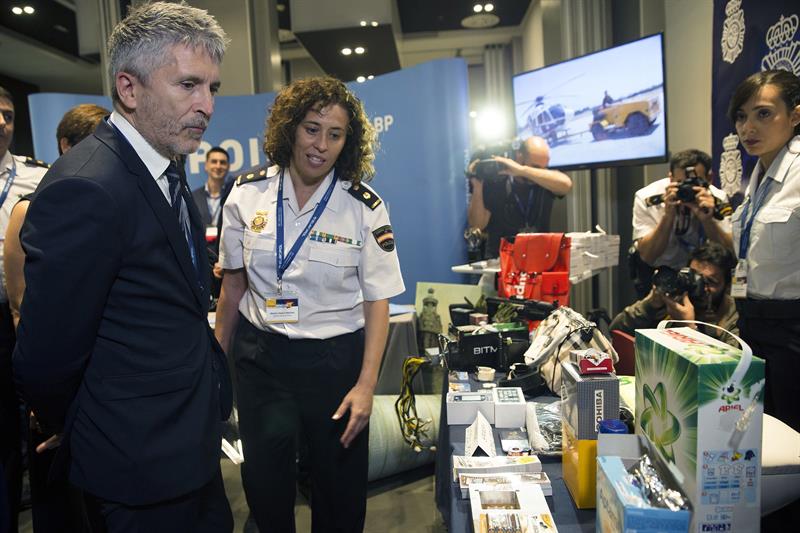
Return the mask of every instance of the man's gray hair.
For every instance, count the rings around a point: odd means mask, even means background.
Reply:
[[[109,65],[113,101],[120,101],[116,89],[116,75],[120,72],[127,72],[134,75],[143,83],[148,83],[150,74],[162,66],[169,59],[165,56],[173,45],[182,45],[192,48],[201,48],[217,63],[221,62],[229,40],[215,18],[205,10],[192,7],[181,1],[180,3],[162,2],[147,3],[131,9],[127,17],[118,23],[108,39]]]

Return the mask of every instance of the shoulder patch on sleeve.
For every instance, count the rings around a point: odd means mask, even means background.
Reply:
[[[29,156],[25,158],[25,164],[31,166],[36,166],[49,169],[51,165],[47,163],[40,160],[37,160]]]
[[[378,228],[372,232],[373,235],[380,248],[387,252],[392,252],[395,248],[395,243],[392,229],[390,225],[385,225]]]
[[[349,194],[366,205],[370,210],[374,210],[382,203],[382,199],[369,187],[363,183],[351,186],[348,190]]]
[[[268,170],[269,166],[264,166],[259,168],[251,169],[239,175],[235,178],[235,182],[236,186],[240,186],[247,183],[251,183],[267,179],[268,175]]]

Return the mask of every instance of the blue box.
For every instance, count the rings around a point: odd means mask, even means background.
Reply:
[[[651,507],[644,500],[639,492],[630,482],[630,478],[621,458],[616,456],[597,456],[597,482],[596,531],[610,533],[614,532],[639,533],[686,533],[689,529],[691,514],[689,510],[675,511]]]

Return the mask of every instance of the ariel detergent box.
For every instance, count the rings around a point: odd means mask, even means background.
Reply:
[[[753,356],[749,346],[738,349],[687,327],[670,329],[636,329],[635,387],[636,391],[635,412],[636,432],[649,440],[691,501],[694,510],[690,532],[744,531],[759,531],[761,505],[760,495],[762,416],[765,361]]]

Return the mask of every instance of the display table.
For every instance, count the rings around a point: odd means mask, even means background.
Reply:
[[[436,504],[450,533],[464,533],[472,531],[472,521],[469,500],[460,498],[460,490],[457,484],[452,481],[452,455],[464,455],[466,425],[448,425],[446,415],[446,403],[443,398],[435,471],[435,488]],[[540,456],[543,470],[551,480],[553,496],[547,498],[559,533],[595,532],[595,510],[577,510],[562,478],[562,467],[560,457],[552,457]],[[496,446],[499,454],[501,449],[498,433],[494,430]]]

